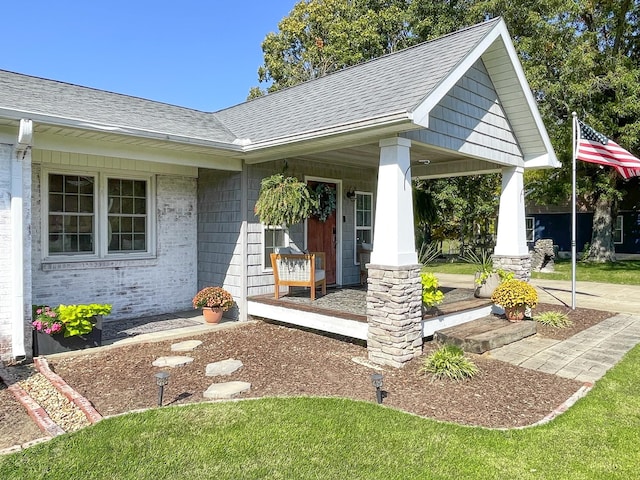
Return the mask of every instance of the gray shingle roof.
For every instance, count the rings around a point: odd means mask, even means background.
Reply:
[[[495,19],[410,48],[381,57],[284,90],[279,91],[218,112],[218,116],[238,137],[249,138],[253,143],[365,120],[400,111],[411,112],[455,67],[474,48],[500,19]]]
[[[212,114],[120,94],[0,70],[0,108],[29,112],[35,114],[60,117],[88,123],[132,128],[161,133],[228,143],[233,142],[236,137]]]
[[[364,121],[400,112],[410,112],[420,104],[474,48],[500,19],[496,19],[451,34],[338,72],[213,113],[207,113],[125,95],[0,70],[0,108],[72,120],[77,122],[135,129],[229,144],[240,138],[256,143]]]

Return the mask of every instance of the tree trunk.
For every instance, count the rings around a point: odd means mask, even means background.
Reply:
[[[593,219],[591,244],[589,250],[586,260],[599,263],[611,262],[615,261],[615,252],[613,238],[613,200],[606,195],[601,194],[596,201],[595,210]]]

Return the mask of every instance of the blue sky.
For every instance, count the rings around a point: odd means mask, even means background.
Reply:
[[[207,111],[214,111],[243,102],[252,86],[258,85],[257,70],[262,63],[261,43],[268,32],[277,30],[277,23],[290,12],[297,0],[257,0],[239,1],[217,0],[106,0],[68,0],[52,1],[34,0],[23,2],[12,0],[3,3],[3,53],[0,57],[0,69],[47,78]]]

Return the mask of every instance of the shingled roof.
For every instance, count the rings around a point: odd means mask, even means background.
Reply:
[[[384,118],[396,114],[410,114],[422,101],[480,41],[501,19],[495,19],[355,66],[276,92],[218,112],[218,118],[239,137],[250,139],[252,143],[294,136],[302,133],[322,130],[331,127]]]

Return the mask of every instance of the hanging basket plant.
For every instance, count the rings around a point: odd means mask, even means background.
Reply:
[[[320,221],[325,222],[336,209],[336,189],[325,183],[319,183],[314,190],[318,205],[314,211],[313,216],[317,217]]]
[[[286,177],[281,174],[275,174],[262,180],[258,199],[253,210],[263,224],[268,225],[280,225],[288,227],[301,222],[312,215],[318,206],[318,201],[305,183],[294,177]]]

